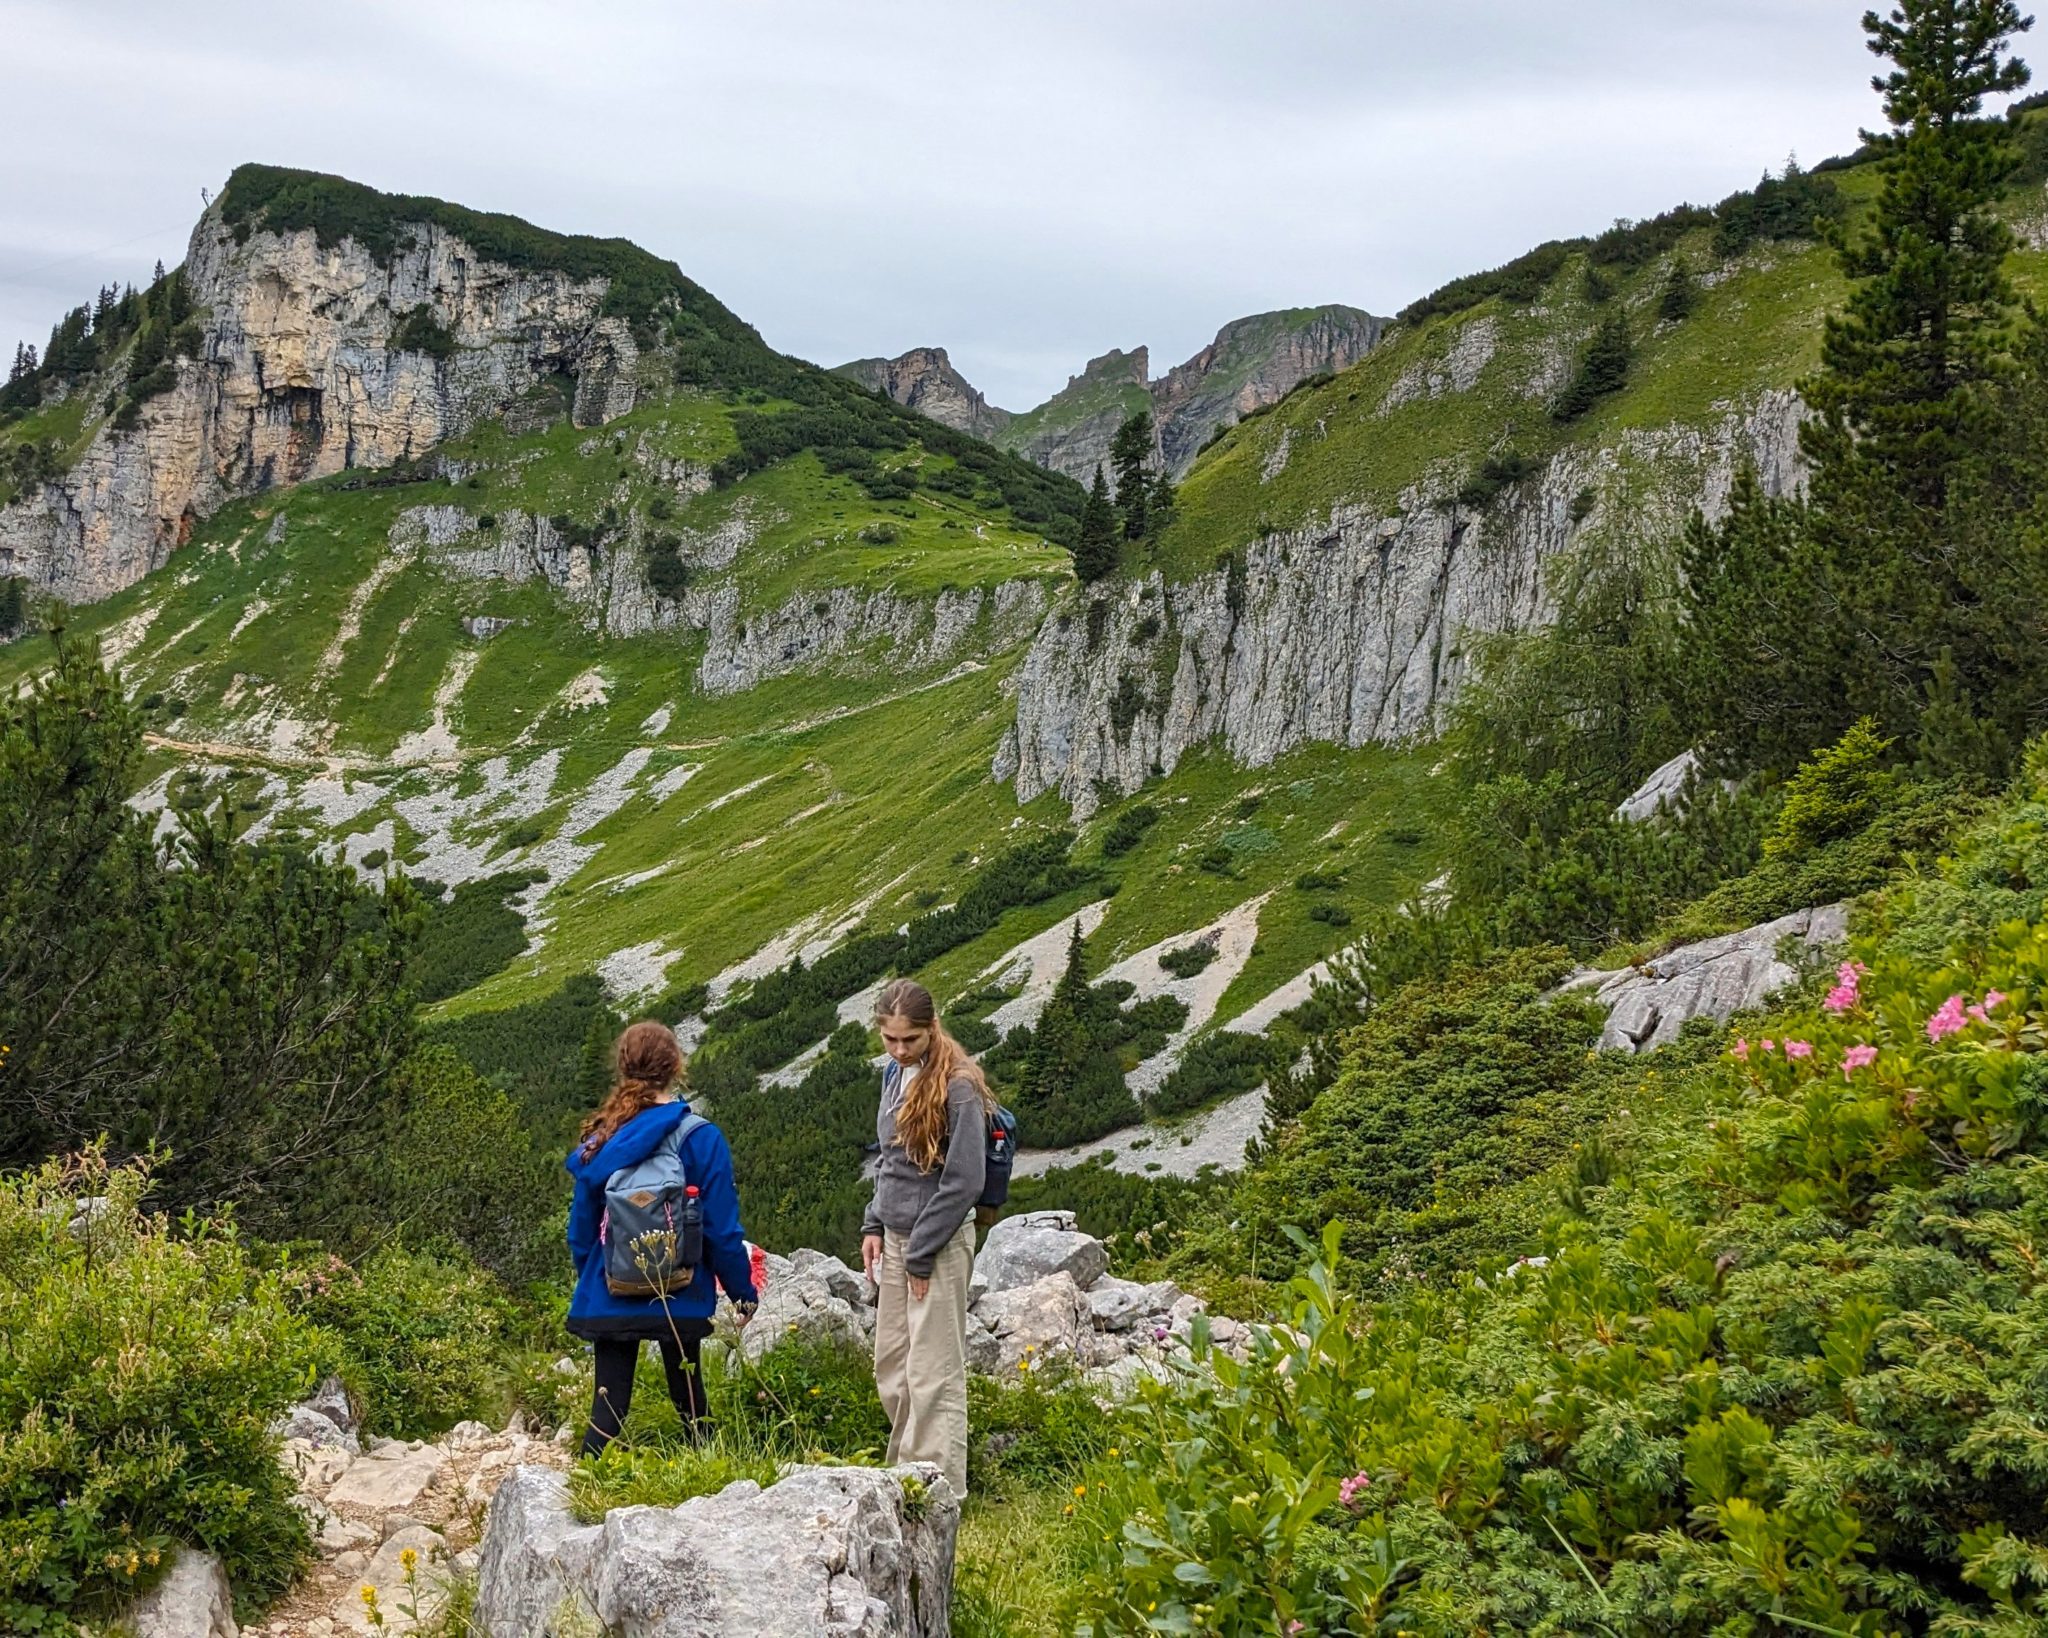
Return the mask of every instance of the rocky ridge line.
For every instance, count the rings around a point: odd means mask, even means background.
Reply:
[[[1378,345],[1391,322],[1351,307],[1333,304],[1297,314],[1284,312],[1250,315],[1225,324],[1210,343],[1155,382],[1150,376],[1148,348],[1114,349],[1090,362],[1054,397],[1030,412],[1016,413],[994,406],[956,370],[943,348],[916,347],[893,359],[862,359],[837,367],[839,372],[946,426],[971,433],[1086,484],[1097,464],[1108,465],[1111,439],[1127,413],[1149,400],[1160,461],[1175,478],[1184,474],[1214,430],[1275,402],[1312,374],[1341,372]]]

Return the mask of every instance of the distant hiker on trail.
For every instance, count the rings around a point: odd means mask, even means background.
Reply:
[[[873,1196],[862,1226],[862,1261],[879,1290],[875,1343],[875,1380],[892,1429],[885,1460],[936,1462],[960,1496],[966,1495],[967,1423],[965,1328],[975,1244],[975,1214],[985,1186],[987,1122],[996,1109],[981,1070],[941,1024],[930,992],[908,979],[890,982],[877,1000],[875,1018],[888,1056],[877,1126],[880,1149]]]
[[[758,1301],[741,1224],[729,1146],[720,1131],[676,1094],[686,1083],[683,1055],[673,1031],[656,1021],[639,1021],[627,1027],[614,1046],[614,1082],[565,1162],[575,1181],[567,1237],[577,1277],[567,1320],[572,1333],[594,1343],[596,1386],[583,1455],[599,1455],[625,1424],[642,1343],[658,1343],[671,1399],[690,1438],[700,1441],[708,1432],[706,1399],[698,1364],[716,1302],[713,1275],[733,1301],[743,1326]]]

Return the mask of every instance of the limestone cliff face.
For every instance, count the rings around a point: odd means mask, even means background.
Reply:
[[[1432,504],[1434,496],[1411,491],[1392,514],[1341,504],[1322,525],[1270,534],[1246,548],[1238,564],[1186,583],[1121,584],[1048,619],[1016,674],[1017,722],[997,754],[994,773],[1015,782],[1020,801],[1057,788],[1082,816],[1094,809],[1098,782],[1128,793],[1203,742],[1220,741],[1242,763],[1258,766],[1311,739],[1352,745],[1397,740],[1433,727],[1463,668],[1466,635],[1526,628],[1549,615],[1543,565],[1586,529],[1626,526],[1632,538],[1654,539],[1678,528],[1693,505],[1722,514],[1735,472],[1748,460],[1773,494],[1799,483],[1796,448],[1802,405],[1791,392],[1771,392],[1707,430],[1676,428],[1630,434],[1611,448],[1566,452],[1482,513]],[[1574,498],[1590,488],[1599,499],[1592,515],[1574,524]]]
[[[147,402],[133,431],[103,426],[73,470],[0,511],[0,571],[21,574],[67,600],[86,601],[109,595],[161,564],[202,518],[238,496],[354,468],[383,466],[407,458],[504,410],[548,374],[574,375],[576,420],[595,425],[632,408],[638,354],[624,321],[600,316],[607,281],[488,263],[446,230],[420,223],[384,264],[351,239],[323,250],[312,232],[256,232],[239,244],[214,207],[196,225],[185,266],[195,302],[205,316],[200,357],[180,362],[176,387]],[[394,346],[401,324],[422,307],[455,344],[446,358]]]
[[[941,424],[992,442],[1012,418],[1009,412],[992,405],[952,365],[944,348],[918,347],[892,359],[873,358],[854,361],[838,367],[835,373],[848,377]]]
[[[700,632],[705,642],[696,678],[700,689],[715,696],[742,692],[769,679],[827,664],[897,676],[1013,650],[1036,631],[1046,615],[1048,594],[1040,581],[1016,580],[985,590],[946,591],[930,601],[840,586],[790,598],[771,611],[746,613],[731,581],[688,585],[676,599],[655,594],[646,580],[642,541],[631,536],[591,547],[567,541],[549,518],[512,510],[496,514],[489,529],[460,506],[432,505],[407,508],[393,523],[387,545],[396,560],[424,556],[458,581],[545,582],[577,610],[587,628],[620,638],[655,631]],[[727,568],[752,540],[754,524],[744,513],[716,532],[683,535],[680,558],[692,571]],[[500,628],[502,622],[482,614],[470,616],[473,636]]]

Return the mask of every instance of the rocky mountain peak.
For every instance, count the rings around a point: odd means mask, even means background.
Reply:
[[[956,370],[943,347],[915,347],[893,359],[875,358],[856,360],[837,367],[836,372],[941,424],[992,442],[1012,418],[1009,412],[993,405]]]

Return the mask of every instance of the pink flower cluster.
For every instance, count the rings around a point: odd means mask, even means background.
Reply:
[[[1845,1079],[1851,1078],[1855,1070],[1866,1067],[1875,1062],[1878,1056],[1878,1049],[1874,1046],[1866,1044],[1859,1044],[1846,1049],[1843,1059],[1843,1073]]]
[[[1844,960],[1837,969],[1837,982],[1824,999],[1823,1006],[1829,1012],[1838,1014],[1850,1010],[1858,1004],[1860,977],[1868,970],[1859,962]]]
[[[1965,1007],[1961,994],[1953,994],[1926,1020],[1925,1028],[1929,1041],[1937,1041],[1963,1030],[1969,1021],[1987,1022],[1989,1013],[2009,998],[2005,994],[1994,989],[1986,992],[1982,1002]]]
[[[1359,1497],[1370,1487],[1372,1481],[1369,1475],[1359,1471],[1339,1482],[1339,1504],[1348,1510],[1357,1511],[1360,1505]]]

